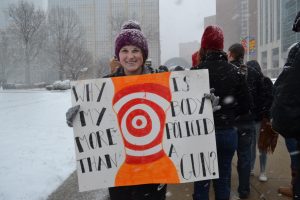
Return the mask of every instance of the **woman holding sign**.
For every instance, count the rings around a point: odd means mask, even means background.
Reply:
[[[165,117],[165,103],[171,100],[171,95],[168,89],[168,78],[159,81],[159,84],[155,83],[159,80],[155,80],[149,78],[147,83],[137,83],[140,79],[133,83],[119,78],[113,79],[114,89],[113,108],[118,120],[119,125],[123,140],[126,157],[124,162],[119,169],[115,178],[115,187],[109,188],[110,200],[165,200],[167,184],[141,184],[147,182],[157,182],[171,182],[178,183],[179,179],[177,175],[176,168],[166,155],[162,148],[163,128]],[[115,56],[121,65],[116,72],[104,77],[105,78],[130,76],[135,75],[150,74],[155,72],[152,68],[144,65],[148,55],[148,48],[147,41],[141,30],[140,26],[137,22],[129,21],[122,25],[122,30],[116,38],[115,43]],[[75,116],[79,109],[79,106],[74,106],[66,113],[68,126],[72,126]],[[147,92],[154,94],[156,102],[144,97]]]
[[[175,182],[179,182],[177,175],[176,169],[164,152],[161,145],[163,133],[163,126],[152,125],[153,118],[159,118],[156,123],[165,121],[165,109],[150,101],[147,103],[147,99],[139,98],[138,95],[140,90],[138,82],[132,83],[123,81],[114,80],[115,92],[115,96],[113,100],[114,111],[116,112],[125,147],[126,157],[125,161],[120,168],[116,176],[115,185],[134,185],[108,188],[111,200],[118,200],[123,199],[129,200],[137,199],[141,200],[146,199],[157,200],[161,200],[165,199],[166,189],[166,184],[150,184],[136,185],[145,180],[154,179],[163,181],[162,175],[171,179]],[[115,43],[115,55],[118,59],[122,67],[118,68],[117,72],[105,77],[115,77],[146,74],[150,74],[155,71],[151,68],[143,65],[148,57],[148,47],[146,39],[141,31],[140,25],[130,20],[122,26],[122,30],[117,37]],[[162,101],[166,101],[170,100],[170,93],[164,93],[166,87],[160,84],[156,84],[154,79],[151,83],[143,84],[143,91],[152,90]],[[151,126],[158,127],[157,130],[149,128]],[[145,151],[150,153],[145,157]],[[166,79],[166,86],[169,80]]]
[[[166,115],[166,111],[170,106],[171,96],[169,80],[170,80],[170,73],[161,73],[154,76],[149,74],[156,72],[152,68],[145,66],[145,62],[148,56],[148,45],[139,25],[136,22],[130,21],[123,25],[121,31],[116,38],[115,43],[115,56],[121,64],[117,71],[104,78],[110,78],[114,86],[112,102],[112,107],[115,114],[124,145],[124,149],[125,159],[119,168],[114,178],[114,187],[109,188],[110,200],[164,200],[166,197],[166,184],[144,184],[147,183],[178,183],[180,182],[176,168],[173,163],[164,151],[162,144]],[[70,126],[79,107],[72,107],[67,114],[67,121]],[[212,94],[206,97],[213,100],[214,110],[220,108],[217,104],[218,99]],[[133,76],[130,79],[123,76]],[[145,75],[143,76],[133,77],[139,75]]]

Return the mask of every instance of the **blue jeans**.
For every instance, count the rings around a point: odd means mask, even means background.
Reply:
[[[285,138],[286,145],[290,155],[291,161],[292,179],[293,190],[294,196],[293,200],[300,200],[300,140],[295,139],[291,138]]]
[[[232,128],[230,129],[220,130],[216,130],[216,142],[218,159],[219,175],[219,179],[214,179],[213,184],[215,192],[215,200],[229,200],[230,196],[231,186],[231,163],[235,152],[237,148],[237,133],[236,129]],[[204,181],[199,181],[194,183],[194,191],[193,200],[209,200],[209,196],[210,180],[206,180]]]
[[[255,133],[255,129],[254,122],[251,121],[246,124],[240,125],[238,125],[238,142],[237,157],[238,155],[237,169],[238,173],[239,181],[238,191],[240,196],[248,196],[250,192],[250,180],[251,160],[251,147],[252,139]]]
[[[297,165],[298,166],[300,165],[300,161],[298,155],[299,153],[300,155],[300,151],[298,149],[298,143],[296,139],[292,138],[285,138],[285,140],[286,146],[290,155],[291,163],[291,170],[293,171],[297,169]]]
[[[259,137],[260,132],[261,122],[255,122],[255,134],[253,138],[252,137],[251,148],[251,170],[254,170],[255,165],[256,155],[257,148],[256,148]],[[260,172],[263,173],[265,172],[266,168],[267,157],[267,153],[262,151],[259,151],[260,168]]]

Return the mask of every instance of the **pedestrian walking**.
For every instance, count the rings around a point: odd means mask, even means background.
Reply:
[[[239,73],[237,67],[236,67],[228,62],[227,55],[223,50],[224,46],[224,38],[222,29],[217,26],[208,26],[205,30],[202,37],[200,51],[199,49],[200,62],[201,63],[191,69],[208,69],[209,73],[210,86],[215,89],[215,94],[220,97],[220,103],[221,109],[215,112],[214,113],[217,152],[218,156],[219,179],[213,180],[215,199],[220,200],[229,200],[231,188],[231,164],[234,153],[237,148],[237,132],[234,126],[236,118],[249,112],[250,107],[249,94],[245,78]],[[193,200],[209,200],[210,179],[204,181],[199,181],[194,183],[194,189]]]
[[[272,89],[273,91],[273,84],[270,78],[264,75],[261,70],[260,64],[255,60],[251,60],[246,63],[247,66],[252,69],[256,70],[259,74],[261,78],[262,86],[261,85],[262,91],[259,95],[260,98],[258,102],[259,102],[259,109],[255,116],[255,133],[251,143],[251,175],[254,175],[254,169],[256,157],[256,151],[259,138],[262,138],[260,134],[261,132],[262,122],[266,123],[270,123],[270,111],[273,100]],[[259,155],[260,171],[259,180],[263,182],[267,181],[266,167],[267,163],[267,151],[259,148]]]
[[[286,138],[294,138],[297,142],[297,150],[300,151],[300,97],[300,42],[298,42],[290,51],[288,55],[287,62],[290,65],[285,66],[283,70],[276,81],[274,85],[274,99],[271,110],[272,121],[272,125],[273,129]],[[300,200],[300,165],[298,162],[296,167],[295,165],[295,172],[294,179],[292,184],[293,188],[293,200]],[[296,32],[300,32],[300,12],[298,12],[293,25],[292,30]],[[297,154],[298,159],[300,159],[300,154]]]
[[[249,89],[250,95],[251,107],[251,111],[247,114],[242,116],[236,120],[236,124],[238,133],[238,142],[237,155],[238,157],[237,168],[239,180],[238,192],[241,199],[247,199],[250,193],[250,181],[251,159],[251,145],[252,139],[255,134],[255,128],[254,124],[255,114],[259,112],[259,98],[261,91],[262,84],[261,83],[261,78],[259,74],[256,70],[249,68],[244,64],[244,57],[245,51],[243,46],[239,43],[235,43],[229,47],[228,52],[228,58],[229,62],[237,66],[239,70],[243,75],[247,81],[247,85]]]

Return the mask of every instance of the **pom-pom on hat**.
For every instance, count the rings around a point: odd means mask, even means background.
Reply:
[[[119,60],[119,53],[122,47],[126,46],[127,45],[131,45],[136,46],[142,50],[144,62],[147,60],[148,56],[148,46],[147,41],[144,35],[141,30],[139,23],[135,21],[129,20],[122,25],[122,29],[118,36],[116,37],[115,44],[115,55]]]
[[[123,26],[122,24],[121,30],[128,29],[136,29],[141,31],[141,28],[139,22],[133,20],[129,20],[126,22],[124,22]]]
[[[221,28],[217,26],[213,26],[211,25],[206,28],[203,34],[201,42],[201,47],[202,49],[219,50],[223,50],[224,46],[224,37],[223,32]]]

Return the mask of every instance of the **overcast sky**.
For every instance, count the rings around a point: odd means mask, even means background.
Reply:
[[[161,58],[162,63],[173,57],[179,56],[179,43],[185,42],[200,41],[203,31],[204,17],[208,16],[215,15],[216,11],[216,5],[215,0],[160,0],[160,25],[161,47],[161,51],[162,55]]]

